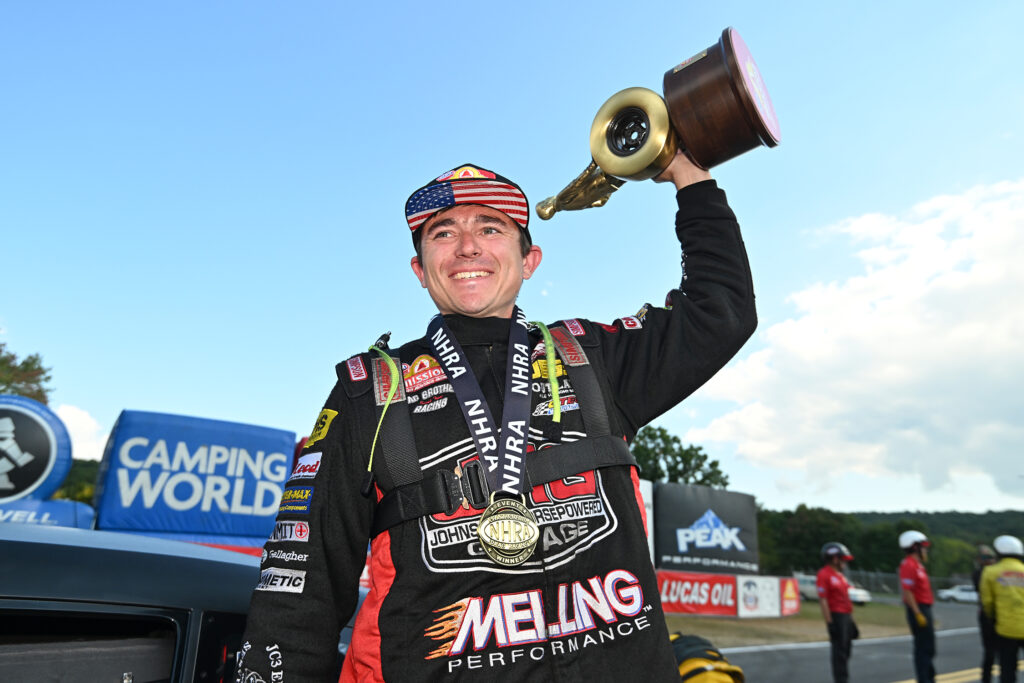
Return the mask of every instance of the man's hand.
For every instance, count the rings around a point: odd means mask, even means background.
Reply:
[[[652,180],[656,182],[672,182],[678,190],[689,185],[706,180],[711,179],[709,172],[695,165],[682,150],[677,150],[673,159],[665,170]]]
[[[928,624],[928,620],[924,614],[920,612],[916,612],[915,616],[918,626],[922,628],[926,627]]]

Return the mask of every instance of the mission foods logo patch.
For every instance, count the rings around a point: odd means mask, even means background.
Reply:
[[[405,389],[407,393],[416,392],[447,378],[444,371],[436,360],[431,356],[424,354],[419,356],[405,369],[404,376]]]
[[[291,513],[308,514],[314,491],[314,487],[296,487],[285,489],[282,495],[279,510],[280,513]]]

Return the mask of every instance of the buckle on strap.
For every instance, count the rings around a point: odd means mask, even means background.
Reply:
[[[465,502],[474,509],[484,509],[488,503],[489,492],[483,470],[478,461],[474,461],[464,466],[461,476],[452,470],[439,470],[436,475],[441,498],[440,502],[445,506],[443,512],[449,515],[453,513]]]
[[[484,509],[489,503],[489,491],[483,468],[478,460],[467,463],[463,468],[463,472],[460,481],[464,497],[473,509]]]

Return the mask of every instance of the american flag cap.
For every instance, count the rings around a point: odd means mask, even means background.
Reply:
[[[505,177],[476,165],[467,163],[453,168],[412,193],[405,205],[406,218],[415,244],[418,238],[420,227],[435,213],[460,204],[473,204],[487,206],[503,212],[515,221],[524,232],[532,244],[532,239],[528,230],[529,212],[528,200],[520,187]]]

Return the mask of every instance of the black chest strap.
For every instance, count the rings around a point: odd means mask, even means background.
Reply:
[[[381,425],[382,457],[395,487],[384,495],[377,505],[371,530],[371,537],[403,522],[435,514],[452,514],[464,503],[473,509],[483,509],[488,504],[490,492],[480,462],[472,462],[460,473],[442,468],[424,477],[416,451],[410,410],[401,386],[401,402],[396,394]],[[637,464],[625,440],[610,433],[607,411],[596,373],[579,343],[565,328],[558,326],[550,329],[556,348],[575,391],[588,438],[529,453],[526,459],[526,484],[530,488],[584,472],[604,467]],[[381,358],[371,364],[379,419],[385,401],[389,370]]]

